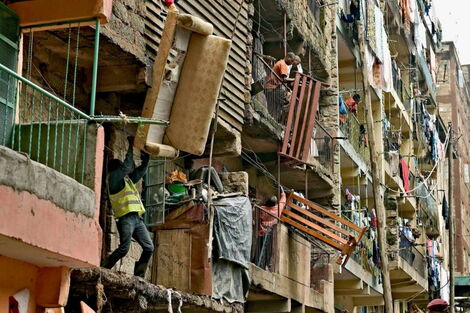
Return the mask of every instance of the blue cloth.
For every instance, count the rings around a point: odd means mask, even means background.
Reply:
[[[348,110],[346,106],[342,97],[343,96],[339,96],[339,113],[344,115],[348,113]]]
[[[431,134],[431,147],[432,159],[435,161],[439,160],[438,159],[438,134],[436,130],[434,130]]]

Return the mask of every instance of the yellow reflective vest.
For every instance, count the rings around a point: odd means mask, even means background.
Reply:
[[[124,179],[125,181],[125,186],[122,190],[115,194],[109,194],[112,209],[114,213],[115,218],[119,218],[131,212],[138,212],[139,216],[145,213],[145,209],[141,200],[140,195],[135,185],[130,178],[126,176]]]

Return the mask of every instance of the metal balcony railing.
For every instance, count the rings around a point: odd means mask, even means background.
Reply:
[[[353,259],[356,263],[360,264],[363,268],[373,275],[377,282],[381,271],[379,267],[377,267],[371,259],[370,254],[372,253],[366,245],[364,241],[368,238],[362,240],[358,245],[351,255],[351,259]],[[347,211],[349,212],[341,212],[341,217],[353,223],[355,222],[351,218],[353,212]],[[364,213],[357,211],[356,213],[360,220],[364,220]],[[347,231],[355,231],[349,227],[344,226]]]
[[[411,99],[410,94],[407,87],[403,83],[402,77],[399,73],[397,68],[392,67],[393,86],[400,100],[404,106],[406,111],[410,113],[411,107]]]
[[[366,126],[361,124],[353,113],[349,113],[345,115],[345,122],[340,124],[340,128],[344,136],[348,138],[349,143],[353,146],[354,150],[361,156],[366,163],[368,163],[370,159],[369,149],[366,144],[367,143],[366,134]]]
[[[313,141],[310,150],[311,150],[310,155],[317,159],[320,164],[330,173],[333,171],[334,161],[334,140],[330,133],[325,129],[321,123],[316,122],[313,133]]]
[[[28,154],[29,158],[45,165],[73,178],[83,184],[85,179],[85,169],[87,162],[88,152],[87,142],[89,122],[123,122],[123,118],[112,116],[90,116],[68,103],[1,64],[0,65],[0,144],[22,153]],[[127,117],[126,121],[132,123],[146,123],[167,125],[166,121],[131,117]]]
[[[83,183],[85,174],[85,165],[87,161],[87,124],[91,117],[59,98],[0,64],[0,106],[7,114],[2,114],[0,143],[20,152],[27,153],[31,159],[50,167]]]
[[[288,94],[291,90],[287,84],[283,83],[281,78],[275,73],[272,70],[276,60],[273,57],[256,54],[253,60],[253,76],[254,84],[252,89],[255,94],[263,90],[266,100],[265,105],[270,116],[278,123],[283,124],[286,117],[289,101]],[[271,76],[277,78],[281,83],[277,88],[269,89],[265,89],[265,81]]]
[[[416,249],[415,244],[409,240],[401,231],[400,233],[400,241],[399,254],[401,258],[414,268],[421,277],[426,278],[427,264],[426,258],[420,251]]]
[[[252,249],[251,262],[262,269],[272,271],[274,270],[273,257],[273,229],[276,224],[280,223],[279,214],[274,214],[257,205],[254,206],[253,225],[253,234]],[[264,221],[262,226],[262,220]]]
[[[417,53],[417,58],[419,66],[424,76],[426,85],[429,92],[434,101],[435,104],[436,102],[436,87],[434,83],[430,69],[426,61],[423,56],[419,53]]]

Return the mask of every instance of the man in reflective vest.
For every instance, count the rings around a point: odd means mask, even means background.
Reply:
[[[144,277],[148,264],[154,250],[154,246],[142,217],[145,211],[140,195],[135,185],[145,174],[147,171],[149,160],[149,155],[142,151],[141,154],[141,165],[136,169],[133,158],[133,138],[128,136],[129,146],[124,163],[115,158],[108,163],[109,170],[108,191],[112,209],[117,222],[120,240],[120,245],[108,258],[104,263],[104,267],[110,269],[122,258],[128,253],[131,243],[133,237],[143,249],[140,259],[135,264],[134,275]]]

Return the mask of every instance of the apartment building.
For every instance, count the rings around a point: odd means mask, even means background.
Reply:
[[[448,281],[441,282],[442,277],[448,278],[448,267],[437,258],[446,252],[446,230],[442,226],[441,209],[445,194],[445,144],[447,127],[439,116],[437,96],[437,65],[436,54],[440,44],[440,34],[439,23],[429,3],[421,1],[360,2],[359,8],[346,1],[340,2],[337,27],[339,31],[338,42],[339,85],[340,125],[339,137],[347,137],[340,141],[341,149],[340,167],[341,189],[343,194],[342,209],[352,218],[375,217],[366,117],[365,107],[362,103],[351,105],[354,95],[364,96],[362,66],[368,66],[375,138],[379,155],[375,158],[380,174],[381,191],[386,209],[387,240],[394,312],[406,312],[414,304],[421,306],[434,297],[446,297],[441,289]],[[362,298],[344,297],[334,301],[350,311],[353,307],[365,306],[370,307],[383,305],[382,289],[380,285],[380,267],[375,245],[369,245],[370,253],[359,254],[359,259],[374,279],[358,279],[362,288]],[[357,23],[358,18],[363,21],[366,34],[368,61],[361,60]],[[354,277],[368,277],[357,272]],[[431,119],[432,131],[428,126]]]
[[[0,224],[2,258],[11,287],[0,286],[0,305],[6,306],[10,297],[30,295],[28,312],[35,312],[35,305],[60,312],[102,312],[165,311],[169,310],[229,312],[383,312],[384,292],[377,232],[377,214],[373,196],[371,162],[377,162],[386,211],[387,239],[394,312],[406,312],[413,304],[423,308],[430,298],[446,297],[447,257],[443,255],[448,242],[442,210],[448,190],[445,154],[447,122],[442,116],[440,80],[441,67],[435,57],[440,46],[439,24],[428,1],[358,1],[357,8],[349,1],[285,0],[187,1],[88,0],[54,11],[44,1],[0,1],[5,26],[0,42],[10,50],[0,60],[1,147],[4,196],[8,199]],[[128,136],[136,136],[135,147],[153,155],[140,188],[146,209],[145,220],[156,246],[145,280],[131,275],[142,248],[133,240],[128,254],[111,271],[99,268],[104,258],[119,245],[119,235],[108,198],[108,160],[126,156]],[[362,66],[368,66],[378,156],[370,157],[365,114]],[[299,56],[302,73],[292,71],[291,79],[284,81],[273,72],[276,62],[291,52]],[[368,60],[361,60],[357,22],[365,24]],[[54,289],[55,301],[42,299]],[[465,162],[455,169],[465,171]],[[275,89],[266,82],[277,81]],[[459,234],[465,235],[463,222]]]
[[[468,66],[460,64],[458,53],[453,42],[445,42],[440,50],[438,55],[439,73],[439,112],[445,123],[452,123],[457,138],[467,131],[465,121],[468,114],[468,86],[466,82],[468,81]],[[468,149],[467,148],[468,143],[462,136],[455,142],[455,147],[457,155],[454,165],[454,179],[453,186],[455,203],[454,208],[456,240],[455,242],[456,252],[456,272],[462,274],[463,276],[468,275],[469,270],[468,237],[468,228],[463,217],[467,214],[466,210],[467,206],[466,201],[468,199],[466,175]]]

